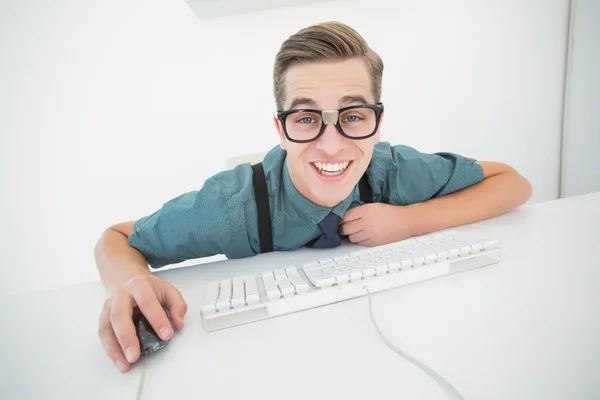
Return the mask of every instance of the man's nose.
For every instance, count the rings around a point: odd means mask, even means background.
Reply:
[[[324,152],[325,154],[334,155],[338,153],[345,147],[346,143],[346,138],[342,136],[336,127],[334,123],[329,123],[331,124],[327,124],[323,133],[315,143],[316,148]]]

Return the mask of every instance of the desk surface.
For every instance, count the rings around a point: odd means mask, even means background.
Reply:
[[[499,239],[504,247],[500,264],[374,295],[373,302],[375,316],[386,335],[401,348],[421,360],[450,381],[468,399],[600,399],[600,193],[522,207],[508,215],[459,228],[463,232]],[[209,334],[202,329],[199,311],[207,281],[344,252],[356,246],[349,245],[331,250],[304,249],[291,253],[273,253],[242,260],[229,260],[159,272],[182,291],[189,307],[184,330],[176,335],[169,347],[149,360],[142,399],[232,398],[289,399],[325,398],[340,399],[448,399],[433,380],[383,345],[369,321],[367,297]],[[64,289],[1,298],[2,328],[0,332],[0,399],[135,399],[141,372],[141,364],[122,376],[105,356],[96,333],[99,313],[106,294],[100,284],[86,284]]]

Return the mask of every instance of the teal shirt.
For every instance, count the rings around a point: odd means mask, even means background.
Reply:
[[[136,221],[134,225],[134,232],[129,238],[130,245],[142,253],[153,268],[158,268],[183,261],[220,254],[230,258],[240,258],[260,254],[256,206],[250,164],[246,163],[229,170],[218,173],[207,179],[200,189],[183,194],[168,201],[157,211]],[[452,153],[425,154],[410,147],[380,142],[375,147],[371,162],[367,170],[368,180],[373,192],[373,201],[396,205],[409,205],[455,192],[477,183],[483,179],[483,170],[475,161]],[[358,183],[348,198],[333,208],[321,207],[306,199],[292,184],[286,164],[286,152],[277,145],[266,154],[263,163],[269,194],[274,251],[289,251],[299,248],[320,235],[319,222],[332,211],[342,217],[348,209],[361,205]]]

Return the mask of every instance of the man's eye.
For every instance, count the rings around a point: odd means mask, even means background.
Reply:
[[[311,117],[304,117],[297,121],[300,123],[307,124],[308,124],[314,121],[315,120]]]
[[[349,122],[356,122],[360,120],[360,117],[355,115],[349,115],[351,116],[347,116],[346,119]]]

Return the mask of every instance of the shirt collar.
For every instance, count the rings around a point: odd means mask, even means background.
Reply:
[[[289,175],[287,164],[287,160],[284,160],[283,167],[283,187],[287,198],[292,204],[294,208],[300,215],[304,215],[311,219],[315,223],[319,222],[331,212],[336,213],[341,219],[354,200],[358,200],[359,196],[358,185],[356,185],[350,195],[336,206],[332,208],[320,206],[314,203],[301,194],[293,184]]]

